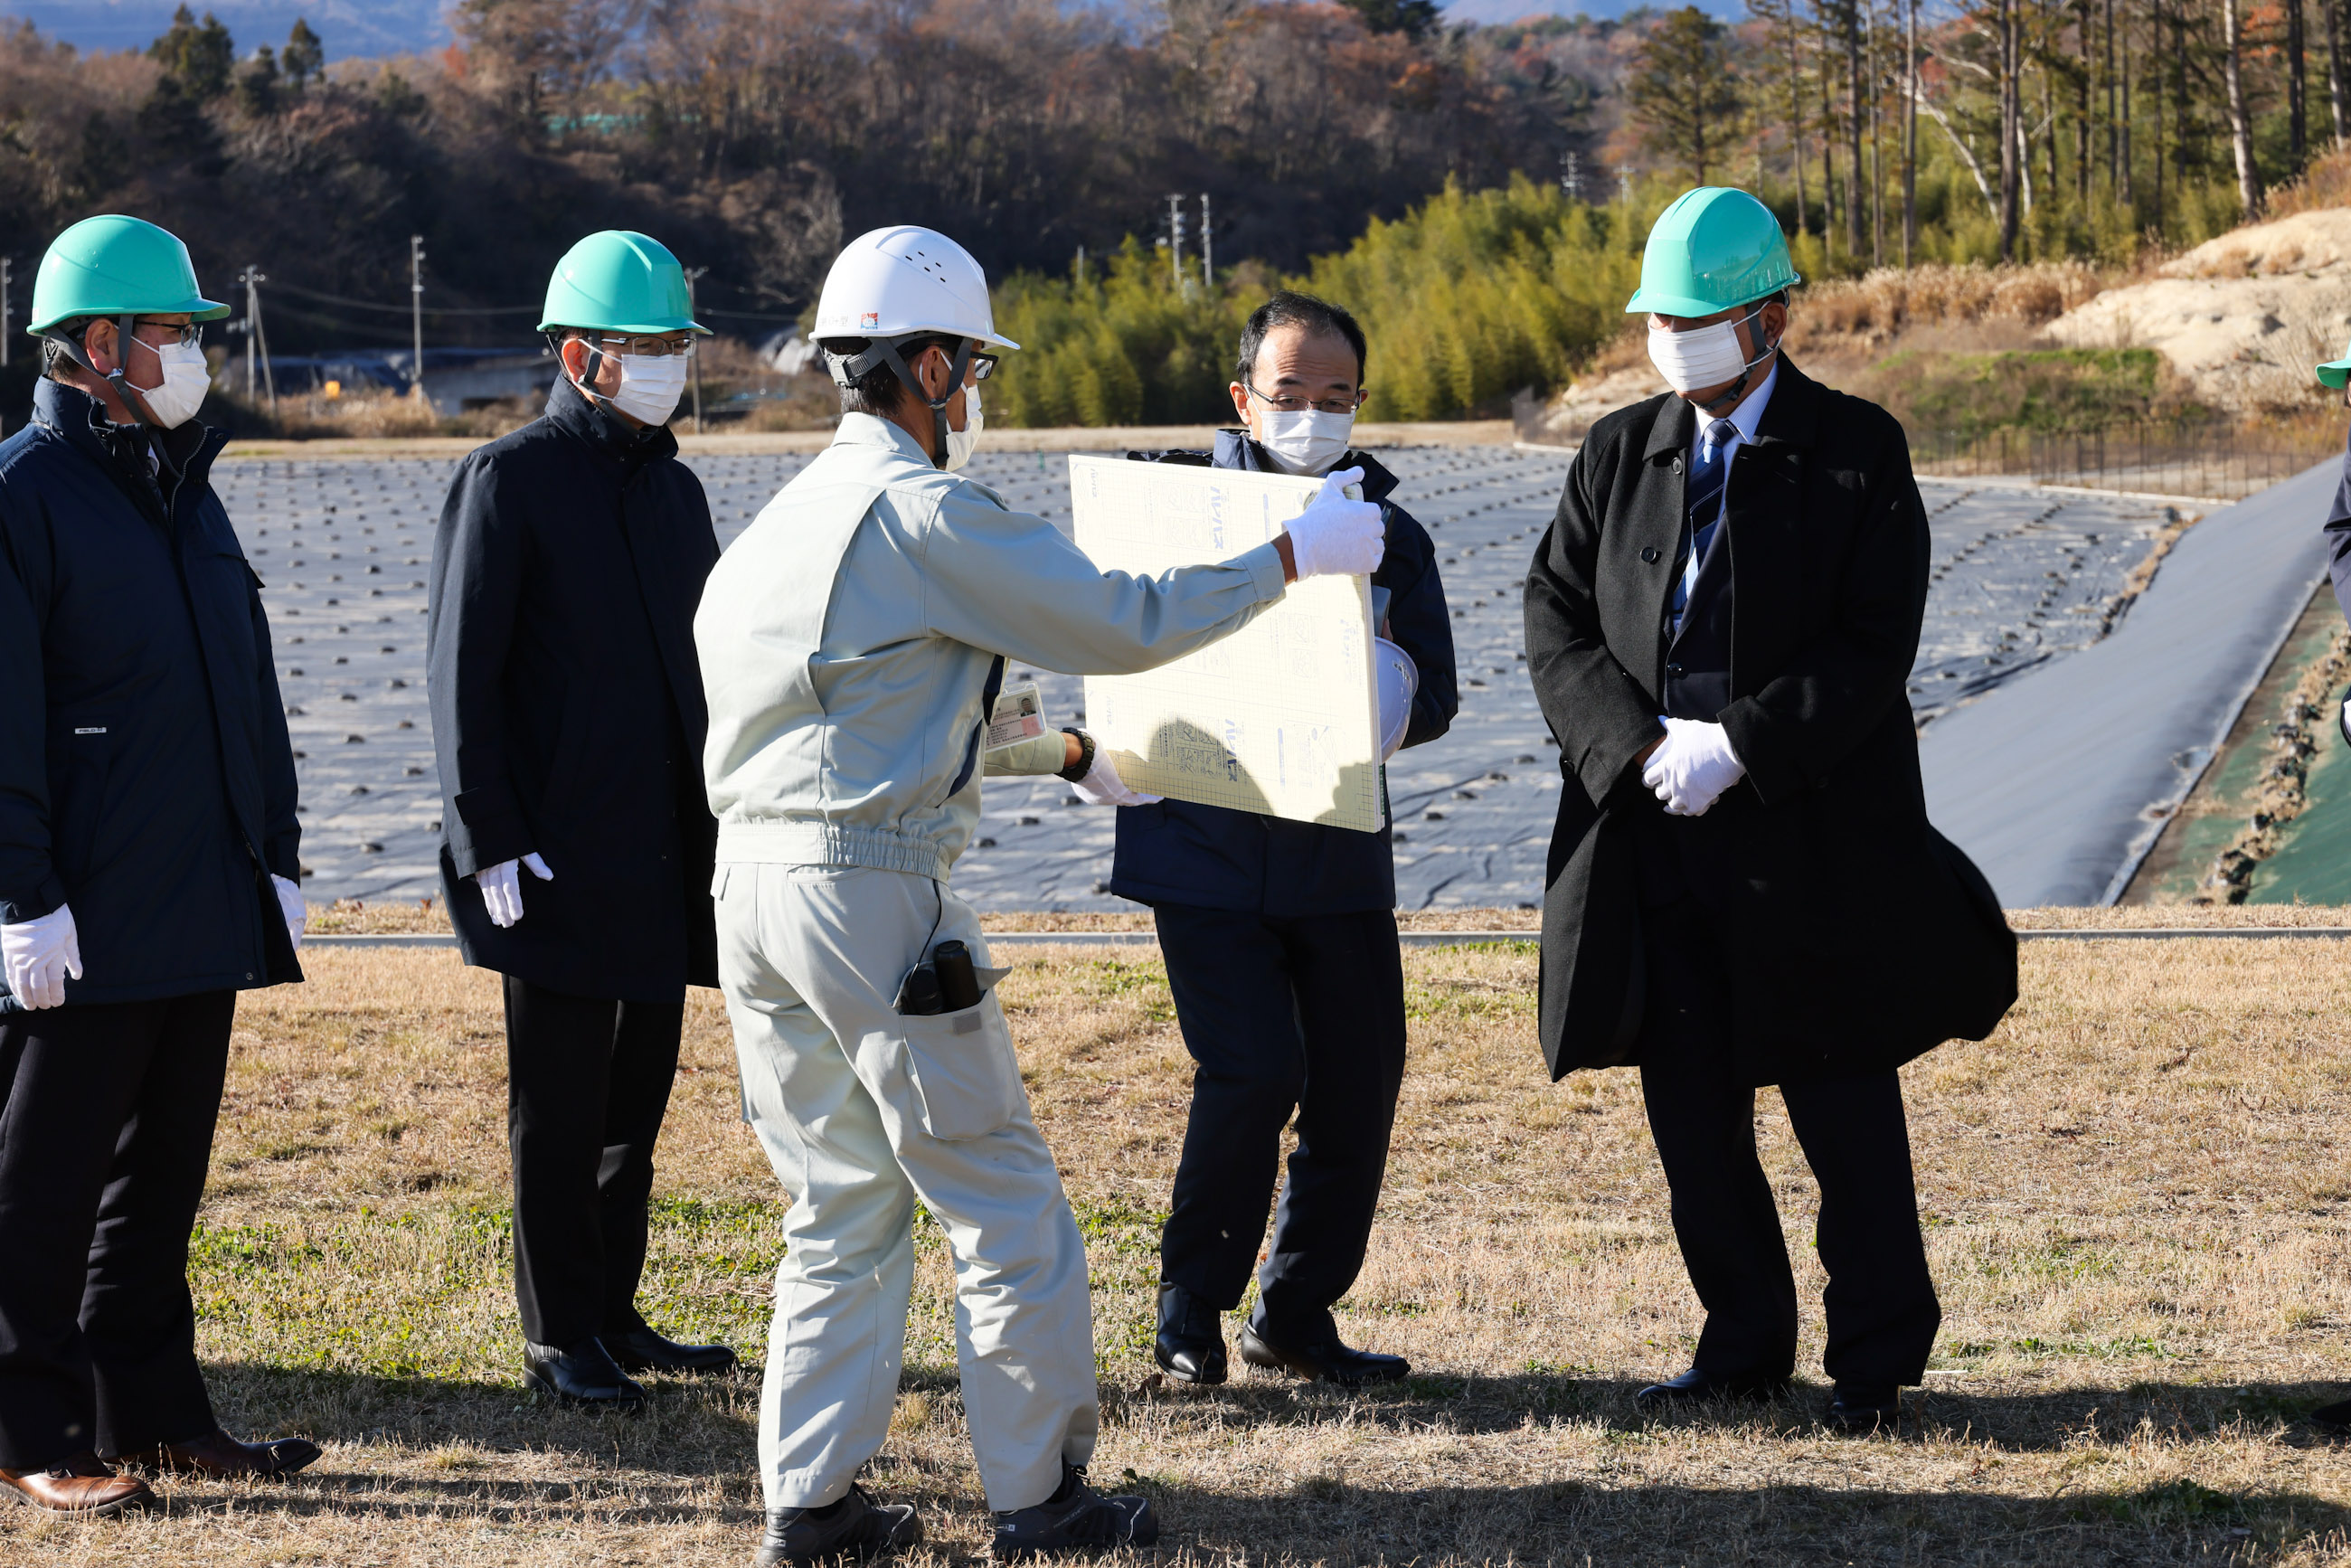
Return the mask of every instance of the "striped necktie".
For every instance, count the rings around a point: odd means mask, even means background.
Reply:
[[[1729,419],[1716,419],[1707,424],[1686,486],[1687,516],[1685,533],[1687,548],[1672,601],[1671,612],[1677,633],[1696,583],[1702,561],[1723,516],[1723,495],[1729,465],[1729,445],[1738,434],[1736,425]]]

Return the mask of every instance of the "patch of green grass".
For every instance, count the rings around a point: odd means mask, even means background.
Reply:
[[[1954,353],[1930,350],[1904,350],[1887,357],[1868,379],[1870,394],[1880,399],[1914,433],[1948,433],[1968,442],[2004,428],[2046,433],[2086,431],[2147,416],[2162,388],[2163,358],[2151,348],[2026,350],[1985,353]]]

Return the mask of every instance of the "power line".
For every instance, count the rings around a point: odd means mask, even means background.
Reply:
[[[287,283],[275,282],[276,288],[321,302],[402,316],[411,316],[414,308],[413,304],[386,305],[319,291]],[[509,307],[465,308],[428,307],[423,310],[426,315],[455,316],[537,315],[542,307],[530,305]]]

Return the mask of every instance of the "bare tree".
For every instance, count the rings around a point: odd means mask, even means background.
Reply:
[[[2298,171],[2306,161],[2307,152],[2305,38],[2304,0],[2284,0],[2286,26],[2285,42],[2290,164]]]
[[[1919,0],[1908,0],[1905,19],[1905,87],[1902,127],[1903,143],[1903,211],[1904,218],[1902,259],[1905,269],[1912,265],[1917,225],[1916,183],[1917,155],[1917,104],[1918,94],[1918,53],[1917,37]]]
[[[2339,151],[2346,145],[2346,96],[2340,20],[2341,0],[2319,0],[2325,14],[2327,53],[2328,89],[2334,146]]]
[[[2021,114],[2021,0],[1997,0],[1998,44],[1998,115],[2000,137],[2000,211],[2001,258],[2005,262],[2015,261],[2020,224],[2020,194],[2023,177]]]
[[[2253,154],[2251,120],[2243,81],[2241,30],[2239,0],[2221,0],[2225,42],[2225,85],[2232,149],[2241,205],[2248,220],[2260,214],[2264,199],[2262,180]]]
[[[1863,0],[1839,0],[1837,14],[1848,65],[1847,164],[1844,198],[1848,251],[1857,256],[1862,246],[1862,202],[1861,198],[1864,83],[1859,11]]]

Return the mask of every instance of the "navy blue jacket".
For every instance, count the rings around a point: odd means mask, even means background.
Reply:
[[[704,491],[665,426],[634,431],[559,379],[541,419],[474,452],[457,467],[435,537],[429,598],[429,695],[444,809],[442,866],[448,907],[467,961],[575,996],[652,1002],[678,1001],[686,985],[717,985],[712,884],[716,830],[703,787],[700,757],[708,722],[691,621],[719,551]],[[518,873],[524,917],[504,930],[490,922],[474,873],[533,851],[544,857],[553,881]]]
[[[2351,617],[2351,445],[2347,445],[2344,465],[2344,474],[2324,529],[2329,549],[2331,575],[2337,599],[2346,617]]]
[[[1285,917],[1394,909],[1395,892],[1389,830],[1364,832],[1171,800],[1118,810],[1112,893],[1146,904],[1175,904]],[[1363,467],[1364,497],[1381,505],[1385,523],[1385,554],[1372,585],[1388,591],[1386,635],[1405,651],[1418,667],[1419,682],[1404,746],[1416,746],[1444,735],[1458,709],[1455,657],[1448,612],[1431,539],[1420,523],[1387,498],[1398,485],[1395,476],[1372,457],[1350,450],[1335,467]],[[1129,455],[1139,459],[1270,472],[1281,471],[1244,432],[1220,430],[1213,454],[1181,452]]]
[[[32,423],[0,445],[0,923],[19,923],[71,906],[86,977],[67,982],[67,1004],[146,1000],[301,979],[269,875],[299,879],[296,775],[257,580],[207,474],[226,437],[193,423],[155,437],[162,466],[151,477],[146,434],[110,424],[96,399],[47,379],[37,385]]]

